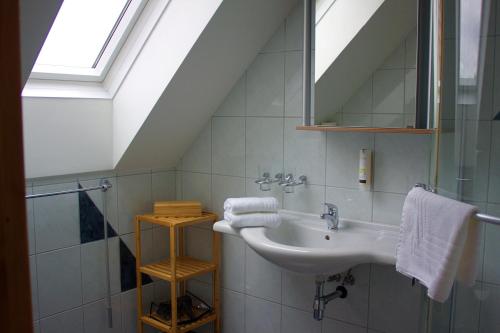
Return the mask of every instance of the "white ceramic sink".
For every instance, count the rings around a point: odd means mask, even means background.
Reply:
[[[294,272],[317,275],[341,273],[356,265],[370,263],[395,264],[396,247],[399,231],[398,227],[368,222],[341,219],[338,230],[334,231],[328,230],[326,221],[321,219],[316,215],[293,212],[284,210],[279,212],[283,220],[282,224],[276,229],[271,229],[259,227],[236,229],[231,227],[226,221],[220,221],[214,224],[214,231],[237,235],[243,238],[249,246],[266,259],[281,267]]]

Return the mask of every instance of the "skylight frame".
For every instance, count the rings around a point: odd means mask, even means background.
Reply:
[[[119,53],[129,34],[140,15],[148,0],[130,0],[125,6],[125,10],[117,21],[118,23],[111,32],[98,56],[96,66],[93,68],[67,67],[35,64],[30,75],[30,79],[57,80],[86,81],[97,82],[101,82],[105,79],[106,75]]]

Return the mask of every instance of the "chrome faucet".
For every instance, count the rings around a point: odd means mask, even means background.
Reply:
[[[271,189],[271,184],[275,183],[276,182],[282,182],[283,178],[283,174],[281,173],[276,174],[274,179],[271,178],[269,173],[268,172],[264,172],[261,178],[255,180],[255,184],[259,184],[260,190],[265,191],[270,191]]]
[[[334,204],[328,203],[324,203],[324,204],[327,208],[327,213],[324,213],[320,215],[321,219],[322,219],[326,220],[328,229],[331,230],[338,230],[339,220],[339,212],[338,207]]]
[[[287,193],[293,193],[294,191],[294,187],[297,186],[301,185],[305,185],[307,181],[307,176],[303,175],[298,178],[298,181],[294,179],[294,178],[293,174],[289,173],[283,178],[281,180],[278,184],[282,187],[284,192]]]

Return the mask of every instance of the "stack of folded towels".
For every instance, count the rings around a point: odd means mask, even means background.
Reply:
[[[243,198],[228,198],[224,203],[224,218],[231,226],[236,228],[249,227],[263,227],[276,228],[281,224],[281,219],[277,211],[279,205],[277,199],[273,197],[265,197],[261,198],[255,197],[247,197]]]

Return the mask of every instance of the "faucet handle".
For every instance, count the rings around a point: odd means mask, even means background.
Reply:
[[[328,214],[331,215],[332,215],[338,212],[338,208],[337,205],[330,203],[326,203],[325,201],[324,205],[327,207],[328,211]]]

